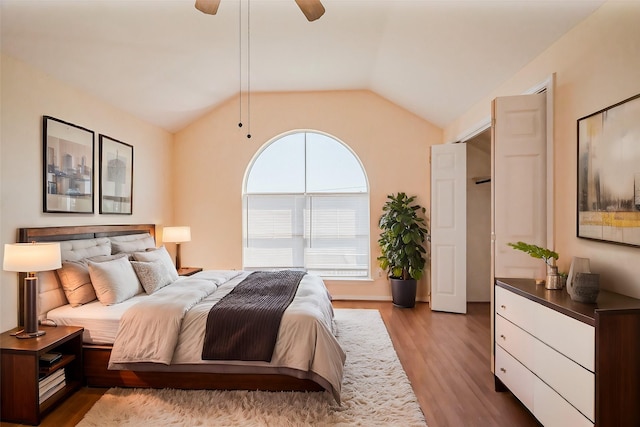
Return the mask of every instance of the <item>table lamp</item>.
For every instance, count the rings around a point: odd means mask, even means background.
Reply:
[[[27,243],[5,244],[4,251],[3,270],[17,272],[28,273],[24,280],[24,330],[14,335],[18,338],[34,338],[45,334],[45,331],[38,331],[37,310],[38,280],[35,272],[52,270],[61,268],[61,253],[59,243],[34,243]]]
[[[191,234],[189,226],[174,226],[172,227],[164,227],[163,232],[163,242],[176,243],[176,269],[180,270],[181,266],[180,243],[187,242],[191,241]]]

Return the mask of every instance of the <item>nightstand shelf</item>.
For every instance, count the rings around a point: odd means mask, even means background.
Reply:
[[[7,331],[0,336],[1,348],[0,370],[2,402],[0,410],[2,421],[36,425],[42,421],[42,417],[83,385],[82,347],[82,338],[83,328],[66,326],[52,327],[40,326],[40,329],[46,331],[45,335],[30,339],[19,339],[10,335],[11,331]],[[61,370],[65,370],[63,376],[65,383],[63,387],[40,403],[40,383]],[[40,366],[40,356],[49,352],[57,352],[63,355],[61,359],[50,366]]]
[[[41,379],[51,374],[75,360],[75,355],[71,354],[66,354],[62,356],[61,360],[57,362],[50,366],[40,366],[39,371],[40,379]]]

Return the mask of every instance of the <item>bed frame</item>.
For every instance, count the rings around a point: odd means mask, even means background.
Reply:
[[[252,374],[193,372],[161,372],[121,370],[107,370],[108,362],[111,352],[111,346],[83,344],[83,368],[86,385],[93,387],[124,387],[202,389],[282,391],[321,391],[325,389],[311,379],[301,379],[283,374]],[[57,227],[22,228],[18,229],[18,242],[33,242],[74,240],[144,233],[148,233],[155,238],[155,224],[133,224],[131,225],[97,225]],[[21,291],[20,302],[24,298]],[[20,311],[20,319],[24,318]]]

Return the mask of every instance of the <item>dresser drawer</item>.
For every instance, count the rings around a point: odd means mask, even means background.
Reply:
[[[595,328],[585,323],[579,321],[500,287],[496,287],[495,298],[495,307],[496,313],[529,333],[571,359],[593,372],[595,364]],[[551,292],[564,292],[559,290]]]
[[[534,363],[534,344],[535,338],[509,321],[498,315],[496,316],[495,331],[495,342],[521,363],[527,367],[532,368]]]
[[[532,412],[537,419],[546,427],[592,427],[595,425],[579,412],[557,393],[538,378],[534,379],[534,409]]]
[[[595,421],[595,376],[594,374],[538,340],[535,340],[533,353],[535,361],[533,365],[532,370],[537,376],[552,388],[578,410],[592,421]]]
[[[595,328],[587,324],[574,319],[542,305],[537,304],[535,308],[535,336],[550,346],[594,373],[595,359]]]
[[[535,376],[525,367],[498,345],[495,350],[495,374],[532,413],[534,408],[534,382]]]
[[[594,406],[595,384],[594,374],[502,317],[497,315],[495,324],[496,344],[508,353],[551,387],[591,420],[594,421]]]
[[[527,299],[505,289],[500,287],[495,287],[495,309],[498,314],[507,319],[524,330],[533,334],[535,326],[535,313],[537,304]]]

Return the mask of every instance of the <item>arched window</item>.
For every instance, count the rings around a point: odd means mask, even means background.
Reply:
[[[317,132],[301,132],[297,131],[278,137],[266,145],[255,157],[246,174],[243,198],[243,267],[248,270],[289,268],[300,269],[325,277],[342,278],[366,278],[369,274],[369,194],[365,172],[359,160],[347,146],[333,137]]]

